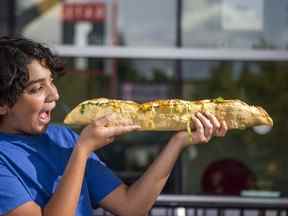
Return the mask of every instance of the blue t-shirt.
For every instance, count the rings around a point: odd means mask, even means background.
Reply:
[[[70,129],[64,126],[50,125],[44,134],[34,136],[15,134],[10,134],[0,133],[0,215],[4,214],[21,205],[28,201],[33,201],[43,208],[47,203],[53,194],[62,176],[73,149],[75,143],[79,136]],[[83,183],[76,214],[78,216],[87,216],[92,215],[92,209],[97,207],[98,203],[107,195],[122,183],[120,179],[114,175],[96,155],[92,154],[87,163],[85,177]],[[62,206],[65,207],[65,202]]]

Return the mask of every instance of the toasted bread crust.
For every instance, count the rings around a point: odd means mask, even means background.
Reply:
[[[216,116],[220,121],[225,120],[229,129],[242,129],[253,126],[264,125],[273,126],[273,121],[266,111],[262,107],[249,105],[239,100],[218,100],[213,99],[209,100],[189,101],[176,99],[164,100],[156,100],[140,104],[132,101],[120,100],[114,100],[103,98],[97,98],[99,99],[88,100],[81,103],[72,110],[65,118],[64,123],[68,124],[85,125],[102,116],[113,113],[113,117],[110,125],[116,125],[121,120],[128,120],[133,122],[141,127],[140,130],[150,131],[165,130],[185,130],[188,124],[194,129],[193,122],[190,123],[192,115],[193,115],[197,112],[208,112]]]

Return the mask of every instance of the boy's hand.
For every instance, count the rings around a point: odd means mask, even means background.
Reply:
[[[83,150],[83,147],[88,154],[89,154],[94,151],[103,147],[108,144],[112,143],[117,136],[136,130],[140,127],[136,125],[134,125],[128,121],[123,120],[118,122],[117,126],[111,126],[107,127],[112,118],[112,115],[107,115],[97,119],[96,119],[90,124],[84,128],[80,135],[80,137],[78,141],[78,147],[82,148]]]
[[[192,132],[191,137],[186,131],[182,131],[177,133],[173,136],[173,140],[174,139],[178,142],[184,147],[185,147],[191,144],[206,143],[214,136],[218,136],[222,137],[226,134],[228,129],[225,121],[219,122],[217,118],[213,115],[209,113],[202,113],[198,112],[200,113],[196,113],[196,115],[192,117],[192,120],[194,124],[196,129]]]

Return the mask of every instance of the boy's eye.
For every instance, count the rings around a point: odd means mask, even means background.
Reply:
[[[44,82],[45,81],[41,82],[38,82],[31,85],[26,88],[25,92],[30,94],[34,94],[41,93],[45,92],[50,85],[50,88],[55,87],[53,78],[50,78],[50,79]]]
[[[36,87],[32,87],[28,92],[34,94],[32,93],[37,93],[43,89],[43,86],[34,86]]]

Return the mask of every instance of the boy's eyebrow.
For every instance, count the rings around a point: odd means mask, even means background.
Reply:
[[[45,78],[41,78],[39,79],[28,81],[29,82],[25,85],[25,89],[26,88],[35,83],[42,82],[46,81],[45,80]]]
[[[25,84],[25,88],[26,88],[31,85],[35,83],[44,82],[45,82],[46,78],[38,78],[40,79],[32,80],[28,81],[26,85]],[[50,79],[54,80],[53,79],[52,73],[49,77],[49,79]]]

